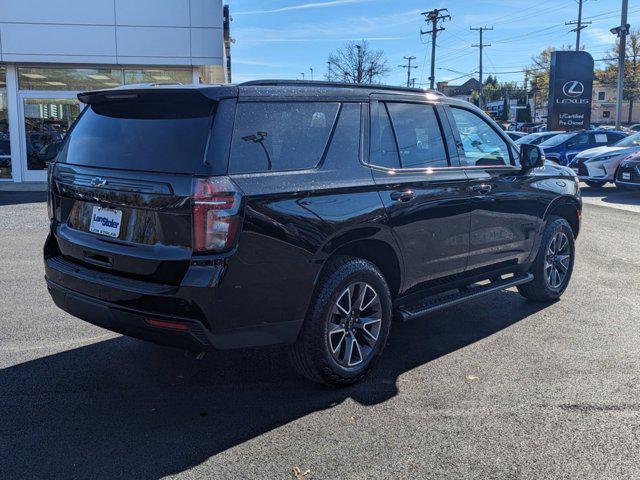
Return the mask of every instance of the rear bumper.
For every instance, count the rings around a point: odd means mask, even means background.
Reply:
[[[196,351],[253,347],[295,342],[303,320],[298,320],[274,323],[264,323],[232,329],[216,329],[217,322],[216,313],[221,311],[221,305],[225,303],[216,287],[202,286],[174,287],[125,278],[89,268],[70,262],[59,256],[45,258],[45,277],[49,293],[58,307],[74,316],[93,324],[122,334],[164,345]],[[149,320],[178,324],[180,329],[161,327],[150,324]],[[237,325],[246,325],[245,319],[237,319]],[[225,317],[225,324],[231,320]]]
[[[196,320],[172,317],[166,319],[160,318],[156,315],[130,309],[126,309],[70,290],[47,279],[47,288],[53,300],[58,307],[76,317],[100,327],[132,337],[164,345],[200,352],[214,349],[214,340],[202,323]],[[152,326],[147,322],[147,318],[170,321],[185,326],[185,330],[168,329]]]

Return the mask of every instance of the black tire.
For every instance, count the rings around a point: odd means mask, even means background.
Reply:
[[[329,259],[315,288],[306,318],[297,341],[292,347],[290,357],[294,368],[303,376],[313,381],[333,386],[345,386],[359,381],[371,368],[384,349],[388,337],[392,316],[392,302],[389,288],[384,277],[375,265],[368,261],[359,258],[343,256],[337,256]],[[373,290],[378,297],[380,322],[377,338],[373,346],[356,346],[362,361],[354,366],[343,366],[336,357],[336,350],[332,348],[329,331],[335,328],[336,308],[347,289],[364,284],[370,298],[375,298],[367,287]],[[342,337],[345,343],[339,349],[339,353],[343,351],[349,338],[355,338],[357,331],[353,328]],[[365,357],[363,352],[365,348],[369,350]],[[351,306],[351,294],[348,300]],[[349,356],[348,364],[353,357]]]
[[[555,216],[551,216],[547,224],[543,233],[539,250],[530,270],[534,277],[532,281],[517,287],[520,294],[530,300],[547,302],[557,300],[565,291],[569,283],[572,274],[575,256],[575,246],[573,232],[568,222],[563,218]],[[559,286],[555,287],[550,285],[550,281],[547,276],[548,271],[545,265],[547,261],[547,257],[548,251],[552,242],[559,234],[563,234],[568,243],[568,248],[569,262],[564,279]]]
[[[584,182],[590,187],[593,188],[601,188],[608,182],[598,181],[592,181],[588,180]]]

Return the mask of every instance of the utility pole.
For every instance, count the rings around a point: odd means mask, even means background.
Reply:
[[[438,27],[438,23],[441,21],[450,20],[451,16],[448,14],[448,9],[444,8],[442,9],[436,9],[420,13],[425,16],[425,22],[431,22],[432,26],[431,30],[426,31],[420,30],[420,34],[423,35],[429,33],[431,34],[431,74],[429,78],[430,82],[430,89],[435,89],[435,65],[436,43],[437,32],[445,30],[444,27]],[[446,14],[441,13],[443,12],[447,12]]]
[[[565,25],[576,25],[576,27],[569,32],[576,32],[576,43],[575,50],[580,52],[580,31],[585,28],[593,22],[582,22],[582,14],[583,0],[577,0],[579,6],[578,15],[578,21],[565,22]]]
[[[617,105],[616,118],[616,126],[617,130],[621,127],[622,117],[623,86],[626,48],[626,36],[630,29],[630,26],[627,22],[628,4],[628,0],[622,0],[621,19],[621,25],[610,30],[611,32],[618,35],[620,39],[619,43],[618,60],[617,94],[616,105]]]
[[[493,27],[485,27],[470,27],[470,30],[475,31],[479,31],[479,43],[471,46],[479,48],[479,80],[480,84],[479,101],[479,107],[482,109],[484,105],[483,90],[484,90],[483,81],[483,47],[491,46],[491,44],[483,44],[483,31],[492,31]]]
[[[414,60],[417,58],[414,56],[404,56],[402,57],[409,62],[405,65],[399,65],[400,68],[406,68],[407,70],[407,87],[410,87],[411,81],[411,69],[415,69],[419,67],[411,65],[412,60]]]

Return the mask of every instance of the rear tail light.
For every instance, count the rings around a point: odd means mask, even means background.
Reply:
[[[208,178],[195,178],[192,191],[193,203],[193,251],[198,252],[220,252],[230,249],[233,245],[240,226],[240,209],[242,196],[238,187],[227,177],[212,177]]]

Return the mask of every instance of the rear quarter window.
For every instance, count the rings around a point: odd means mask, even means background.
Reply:
[[[316,167],[322,158],[338,112],[339,103],[311,102],[240,102],[237,108],[229,167],[229,173],[251,173],[307,169]]]

